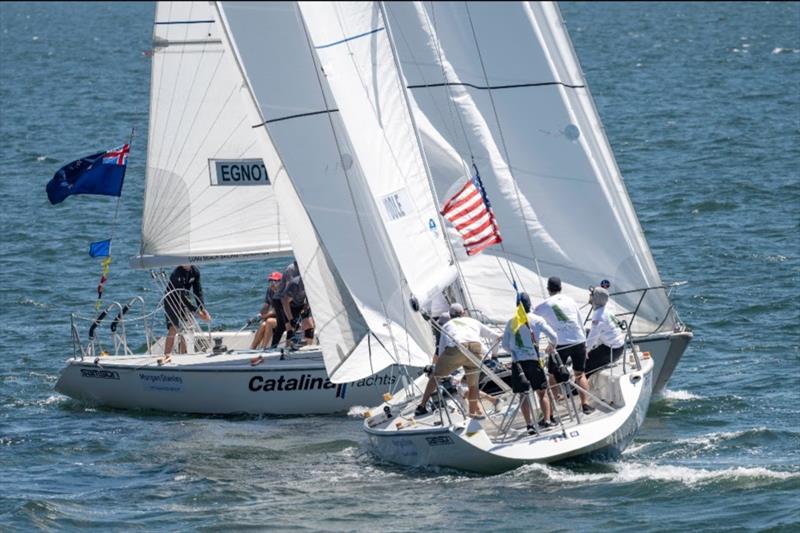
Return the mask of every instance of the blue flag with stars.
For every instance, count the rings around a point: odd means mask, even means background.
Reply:
[[[85,194],[105,195],[119,197],[121,193],[130,145],[126,144],[113,150],[97,153],[72,162],[61,168],[48,183],[46,187],[48,198],[51,204],[58,204],[70,195]]]

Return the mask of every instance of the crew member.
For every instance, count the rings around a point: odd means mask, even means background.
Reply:
[[[524,393],[521,409],[526,422],[529,435],[535,433],[527,391],[531,387],[536,391],[543,414],[543,418],[539,425],[545,429],[556,425],[552,417],[551,405],[547,393],[547,381],[544,369],[544,358],[540,357],[538,345],[542,334],[546,335],[549,340],[546,351],[550,355],[558,343],[558,337],[556,333],[543,318],[531,312],[531,301],[529,295],[523,292],[519,298],[526,314],[527,321],[514,332],[515,318],[508,321],[502,339],[502,347],[512,355],[512,389],[514,393]]]
[[[592,319],[592,326],[586,341],[588,352],[586,367],[586,374],[590,375],[595,371],[619,359],[624,350],[625,334],[620,323],[616,318],[607,308],[609,297],[608,291],[600,286],[592,291],[591,301],[594,308]]]
[[[273,337],[275,333],[275,346],[283,333],[285,321],[280,297],[281,283],[283,277],[280,272],[274,271],[268,277],[268,286],[262,308],[258,316],[260,324],[253,341],[251,345],[251,349],[263,349],[272,345]]]
[[[483,359],[481,339],[486,339],[492,344],[498,339],[499,335],[477,320],[464,315],[463,306],[457,303],[452,303],[449,309],[450,320],[443,326],[437,352],[439,356],[435,364],[433,372],[434,376],[428,383],[420,404],[415,411],[416,416],[428,413],[426,405],[436,387],[437,379],[445,378],[460,367],[464,367],[468,390],[468,403],[469,417],[480,417],[484,416],[478,405],[479,390],[478,386],[480,367],[479,362]],[[472,358],[468,357],[462,353],[461,349],[466,349],[472,354]]]
[[[583,411],[586,415],[591,413],[595,410],[588,402],[588,396],[586,392],[589,388],[589,383],[585,376],[586,344],[586,338],[583,326],[583,317],[577,304],[573,299],[561,293],[562,285],[560,278],[553,276],[548,279],[547,286],[549,297],[535,308],[534,313],[544,318],[547,323],[554,329],[558,336],[559,343],[557,350],[564,363],[567,357],[571,358]],[[555,365],[551,365],[550,371],[552,376],[556,370]]]
[[[174,346],[175,335],[189,324],[191,314],[196,312],[203,321],[211,321],[211,316],[205,308],[199,269],[195,266],[187,264],[176,267],[170,276],[164,298],[164,308],[166,316],[168,330],[164,350],[165,355],[171,354]],[[185,338],[181,336],[179,347],[179,353],[187,353]],[[190,301],[189,296],[190,291],[194,294],[197,304],[196,306]]]

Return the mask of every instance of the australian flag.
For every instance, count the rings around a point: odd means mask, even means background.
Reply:
[[[126,144],[112,150],[91,155],[72,162],[61,168],[47,184],[46,189],[49,201],[53,204],[61,203],[67,196],[79,194],[89,194],[115,196],[120,197],[128,158],[129,145]]]

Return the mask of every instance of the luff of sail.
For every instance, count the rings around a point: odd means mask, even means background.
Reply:
[[[587,287],[610,278],[616,292],[662,284],[619,173],[556,6],[550,3],[387,3],[406,80],[420,108],[437,132],[467,161],[474,156],[493,206],[504,240],[504,254],[497,247],[460,262],[473,298],[489,318],[507,319],[514,292],[509,280],[513,276],[526,291],[545,297],[540,276],[559,275],[576,298],[585,299]],[[651,324],[674,325],[667,316],[670,306],[664,291],[650,291],[638,311]],[[629,311],[636,307],[640,294],[618,296],[616,301]],[[456,184],[437,181],[439,200],[443,202]],[[510,262],[500,261],[503,254]]]
[[[351,353],[324,353],[326,366],[333,381],[349,381],[365,377],[394,363],[421,366],[428,363],[433,349],[429,326],[408,308],[409,291],[374,199],[365,181],[360,161],[336,108],[336,102],[318,68],[297,7],[294,3],[222,2],[220,6],[223,20],[262,114],[267,131],[282,160],[319,239],[370,331]]]
[[[261,154],[263,149],[252,126],[259,121],[247,99],[246,88],[231,53],[224,46],[215,7],[207,2],[157,2],[153,37],[149,137],[140,253],[130,261],[133,266],[148,268],[209,261],[253,259],[274,255],[289,255],[291,245],[271,183],[272,179]]]

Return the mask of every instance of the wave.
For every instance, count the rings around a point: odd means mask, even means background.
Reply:
[[[684,390],[676,390],[664,389],[660,394],[660,398],[666,400],[682,401],[704,399],[703,397]]]
[[[588,473],[576,472],[566,468],[535,464],[522,467],[513,472],[514,477],[528,477],[532,474],[544,476],[549,480],[561,483],[631,483],[643,480],[660,482],[679,483],[688,486],[694,486],[722,482],[740,482],[800,480],[800,472],[777,471],[762,467],[734,467],[715,470],[673,465],[663,465],[631,462],[608,465],[614,469],[610,472],[596,472]]]

